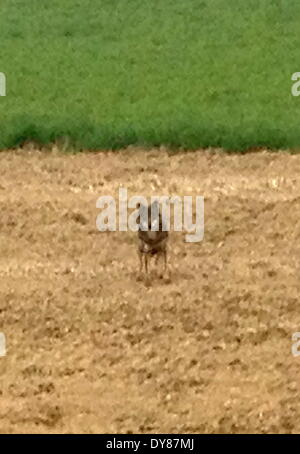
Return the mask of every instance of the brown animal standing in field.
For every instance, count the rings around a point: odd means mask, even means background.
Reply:
[[[143,264],[147,275],[148,273],[148,261],[149,257],[155,257],[155,262],[157,266],[159,257],[163,257],[164,261],[164,272],[167,272],[167,253],[168,231],[164,230],[164,224],[158,202],[153,202],[150,206],[139,205],[140,214],[138,235],[139,243],[138,250],[140,262],[140,274],[143,272]]]

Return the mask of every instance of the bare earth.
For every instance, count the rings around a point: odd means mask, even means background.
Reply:
[[[300,265],[299,221],[300,209],[300,155],[263,152],[244,155],[227,155],[220,152],[203,151],[172,154],[163,149],[150,151],[134,150],[66,155],[59,151],[24,150],[0,152],[0,330],[6,335],[7,355],[0,358],[0,433],[199,433],[292,433],[300,431],[300,358],[292,355],[292,334],[300,330]],[[184,243],[184,232],[172,232],[170,240],[171,279],[160,279],[153,274],[150,284],[137,280],[136,234],[129,232],[100,233],[96,228],[96,200],[102,195],[118,196],[119,186],[127,187],[129,195],[203,195],[205,199],[205,236],[201,243]]]

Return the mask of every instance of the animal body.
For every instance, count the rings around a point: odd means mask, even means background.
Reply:
[[[140,272],[141,274],[144,268],[147,275],[149,270],[148,264],[149,257],[155,257],[156,266],[160,257],[162,257],[164,261],[164,272],[167,271],[167,246],[169,234],[166,230],[160,210],[158,202],[154,202],[149,206],[139,205],[140,217],[138,235],[139,244],[138,247],[138,251],[140,262]]]

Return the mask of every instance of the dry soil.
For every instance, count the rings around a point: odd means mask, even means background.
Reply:
[[[148,150],[131,149],[114,152],[67,154],[56,150],[44,151],[28,148],[0,153],[0,330],[6,335],[7,355],[0,358],[0,432],[5,433],[250,433],[300,432],[300,358],[292,355],[292,333],[300,331],[299,294],[300,288],[299,245],[300,183],[300,155],[267,152],[233,155],[211,150],[193,152],[171,153],[164,149]],[[118,196],[119,186],[127,187],[129,195],[203,195],[205,199],[205,233],[202,243],[185,243],[185,232],[170,232],[170,278],[159,279],[152,270],[150,282],[137,279],[136,233],[130,232],[99,232],[96,227],[96,200],[102,195]]]

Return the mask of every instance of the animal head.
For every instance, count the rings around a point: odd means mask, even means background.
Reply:
[[[150,240],[154,240],[159,237],[159,232],[162,232],[163,230],[162,216],[161,215],[158,201],[155,201],[150,205],[147,206],[139,204],[140,219],[139,226],[139,231],[147,232],[147,236]]]

